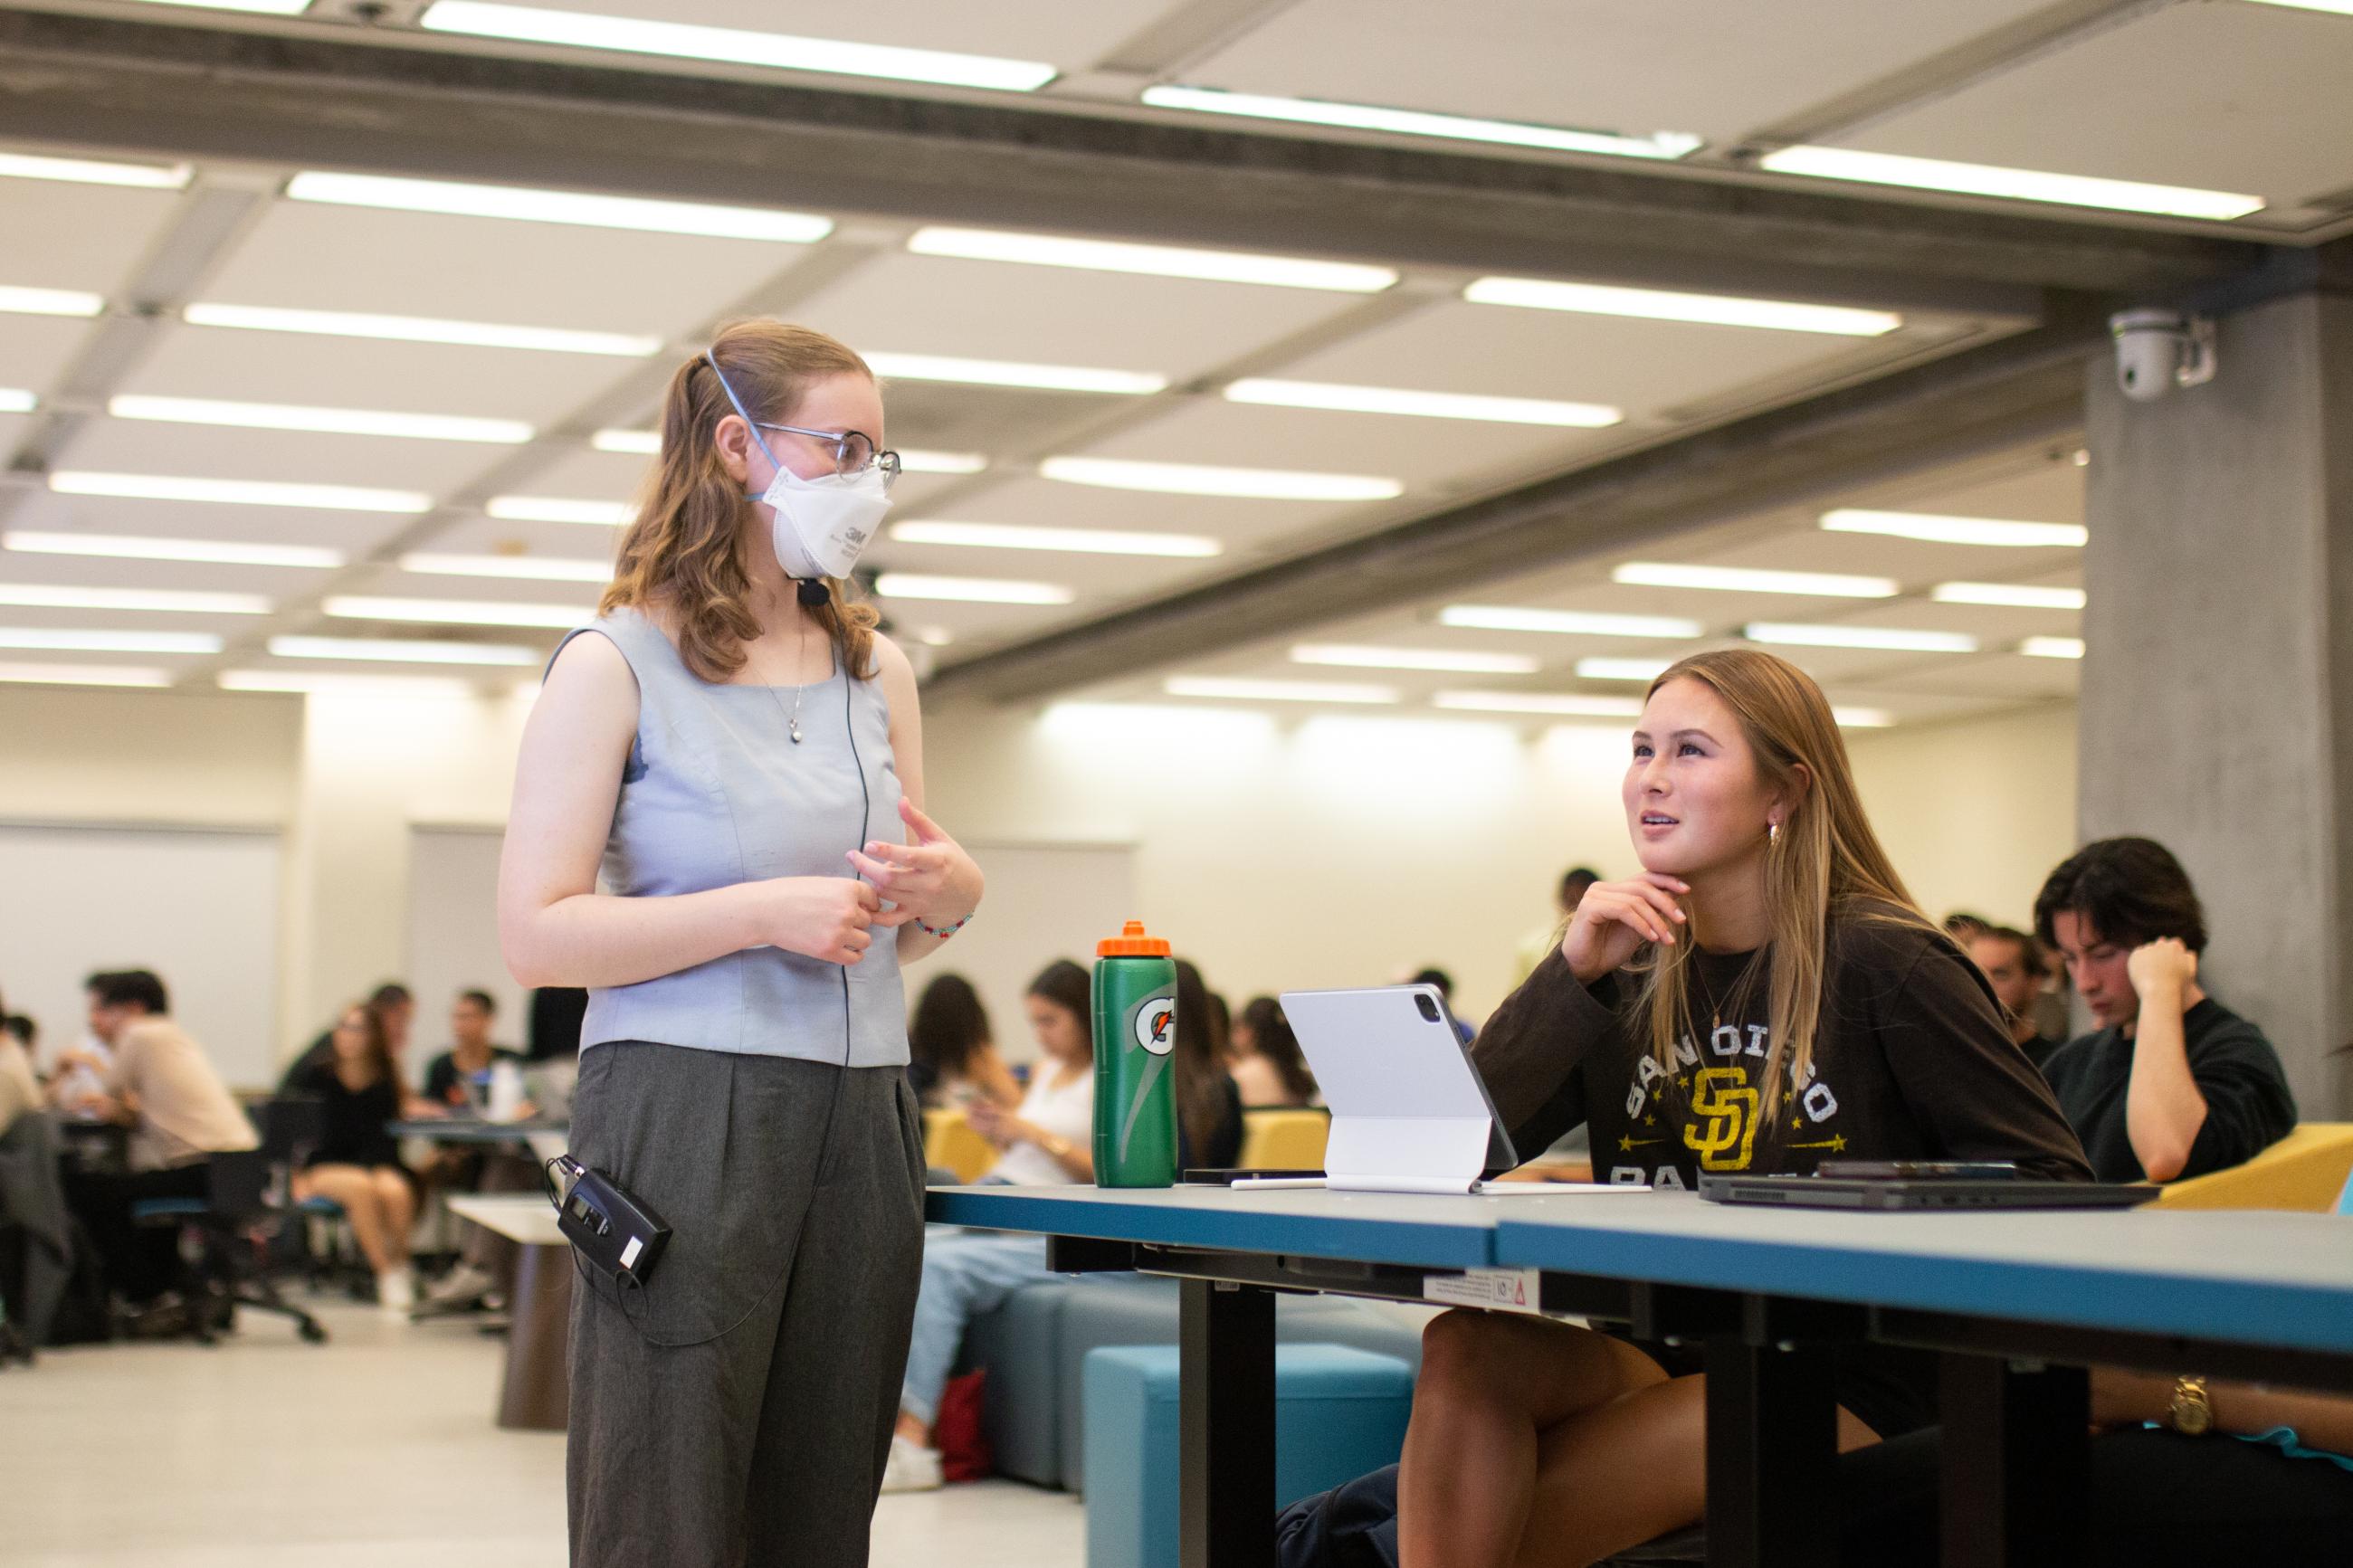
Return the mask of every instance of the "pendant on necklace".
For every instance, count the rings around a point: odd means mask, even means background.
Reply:
[[[791,742],[797,745],[801,743],[803,740],[802,732],[797,717],[790,721],[788,728],[788,736]]]

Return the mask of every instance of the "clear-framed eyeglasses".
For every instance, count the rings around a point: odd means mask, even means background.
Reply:
[[[836,475],[847,479],[856,478],[871,468],[880,468],[886,492],[894,485],[902,468],[899,452],[877,448],[871,438],[860,431],[829,431],[761,422],[760,428],[803,436],[833,451]]]

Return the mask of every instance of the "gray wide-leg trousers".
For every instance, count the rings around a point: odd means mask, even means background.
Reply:
[[[902,1072],[626,1041],[586,1049],[575,1100],[572,1155],[627,1189],[671,1227],[671,1240],[642,1288],[618,1288],[591,1269],[580,1269],[571,1325],[567,1484],[572,1561],[575,1567],[861,1568],[894,1422],[921,1268],[924,1176],[920,1115]]]

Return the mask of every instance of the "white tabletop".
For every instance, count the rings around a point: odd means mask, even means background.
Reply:
[[[525,1246],[559,1246],[567,1245],[558,1226],[556,1211],[544,1196],[531,1194],[451,1196],[447,1202],[450,1212]]]

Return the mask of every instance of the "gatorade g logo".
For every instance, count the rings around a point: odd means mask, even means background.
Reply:
[[[1704,1121],[1683,1128],[1683,1142],[1700,1156],[1701,1169],[1713,1172],[1743,1171],[1749,1165],[1755,1135],[1758,1091],[1747,1086],[1746,1070],[1738,1068],[1708,1068],[1697,1072],[1692,1100],[1693,1114]]]
[[[1176,1002],[1171,997],[1155,997],[1145,1002],[1133,1015],[1133,1031],[1137,1046],[1155,1056],[1167,1057],[1173,1049],[1173,1035],[1176,1014]]]

